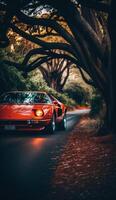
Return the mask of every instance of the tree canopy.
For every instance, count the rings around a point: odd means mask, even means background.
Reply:
[[[99,89],[103,96],[108,107],[115,107],[114,102],[115,97],[115,93],[114,80],[112,83],[111,79],[115,80],[113,74],[115,74],[114,65],[113,61],[115,56],[114,48],[111,49],[111,44],[115,43],[114,35],[115,31],[113,27],[115,26],[115,21],[111,20],[115,18],[115,4],[114,0],[110,1],[106,0],[61,0],[63,1],[55,0],[18,0],[14,2],[13,0],[0,0],[0,11],[1,15],[0,24],[0,46],[4,47],[8,46],[10,41],[11,41],[9,32],[12,31],[29,41],[37,46],[33,48],[26,54],[22,63],[18,63],[9,61],[3,61],[12,66],[13,65],[18,68],[18,69],[27,73],[40,66],[44,63],[49,61],[53,59],[65,59],[76,65],[79,69],[81,73],[83,78],[87,83],[92,85]],[[90,78],[89,80],[82,71],[86,71]],[[33,55],[38,55],[35,60],[32,59]],[[59,40],[55,40],[56,37],[60,38]],[[48,15],[44,15],[47,11]],[[45,28],[43,33],[42,28]]]

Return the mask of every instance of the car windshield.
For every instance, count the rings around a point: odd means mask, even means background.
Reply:
[[[3,104],[36,104],[45,103],[50,104],[51,102],[51,101],[48,95],[44,93],[30,92],[10,92],[12,93],[7,93],[1,96],[0,99],[0,103]]]

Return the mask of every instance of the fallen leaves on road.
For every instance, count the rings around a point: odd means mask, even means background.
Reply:
[[[64,148],[63,152],[58,162],[53,181],[53,185],[54,185],[53,189],[54,199],[59,199],[66,200],[70,199],[79,200],[87,199],[88,200],[92,199],[93,200],[109,200],[116,199],[116,146],[114,142],[113,144],[112,136],[93,137],[93,132],[95,132],[99,125],[99,122],[96,122],[96,120],[85,117],[80,122],[75,128],[72,133],[69,137],[68,141]]]

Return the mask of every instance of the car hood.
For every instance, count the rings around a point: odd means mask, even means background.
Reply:
[[[49,110],[51,110],[52,105],[0,105],[0,120],[4,120],[2,119],[9,120],[24,120],[33,119],[37,116],[34,115],[34,110],[39,109],[40,109],[44,110],[45,116]]]

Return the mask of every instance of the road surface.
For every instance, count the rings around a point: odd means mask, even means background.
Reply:
[[[66,143],[68,137],[75,125],[78,121],[81,115],[88,111],[75,111],[67,113],[68,124],[67,131],[56,131],[56,133],[52,135],[48,135],[44,133],[33,134],[35,133],[30,134],[26,133],[13,133],[7,134],[1,133],[0,136],[0,199],[3,200],[24,200],[22,199],[28,200],[32,199],[33,200],[47,200],[47,197],[50,192],[51,187],[52,183],[52,178],[54,173],[55,167],[57,163],[64,146]]]

